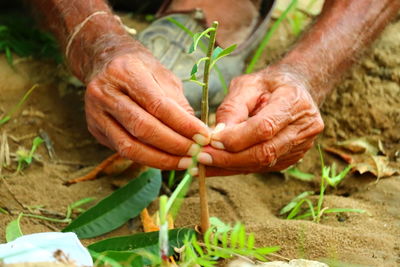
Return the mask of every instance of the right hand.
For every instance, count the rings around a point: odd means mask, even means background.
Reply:
[[[199,151],[200,147],[196,144],[207,145],[210,139],[210,134],[207,126],[194,116],[194,113],[183,93],[181,81],[152,56],[150,52],[139,44],[136,50],[118,54],[108,61],[97,74],[93,75],[88,84],[85,99],[86,116],[89,130],[97,139],[101,143],[117,151],[122,156],[141,164],[161,169],[187,169],[192,163],[191,156]]]

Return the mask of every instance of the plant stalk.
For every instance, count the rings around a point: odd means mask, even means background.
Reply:
[[[214,49],[216,37],[216,33],[218,26],[218,22],[214,21],[212,25],[213,30],[210,32],[210,36],[207,53],[207,60],[205,61],[203,82],[204,84],[202,90],[201,116],[201,119],[208,127],[209,107],[208,91],[209,87],[209,77],[211,69],[211,58]],[[209,213],[207,196],[206,185],[206,170],[205,165],[199,164],[199,184],[200,206],[201,232],[205,233],[210,226],[209,221]]]

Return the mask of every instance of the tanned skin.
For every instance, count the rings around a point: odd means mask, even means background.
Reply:
[[[85,103],[88,126],[93,135],[103,144],[119,152],[122,156],[143,164],[162,169],[185,169],[191,165],[190,155],[197,153],[199,148],[196,144],[207,145],[199,155],[199,162],[208,166],[208,175],[273,171],[285,169],[302,158],[324,126],[318,107],[332,90],[334,84],[348,69],[360,54],[398,13],[400,9],[400,0],[326,0],[322,11],[311,28],[281,60],[261,71],[235,78],[230,84],[229,93],[217,111],[217,122],[226,128],[214,134],[193,115],[193,111],[183,95],[181,81],[155,59],[147,49],[129,36],[103,0],[30,0],[34,13],[41,18],[43,25],[54,33],[64,50],[71,35],[78,25],[93,13],[101,11],[107,13],[92,17],[75,36],[66,59],[73,73],[87,84]],[[206,14],[218,14],[213,10],[204,10]],[[230,1],[220,0],[220,4],[225,2],[229,9]],[[194,8],[199,1],[193,1]],[[225,31],[230,27],[227,21]],[[205,2],[215,0],[201,0]]]

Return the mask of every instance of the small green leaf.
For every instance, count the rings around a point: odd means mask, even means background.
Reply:
[[[282,215],[290,211],[296,206],[299,201],[309,196],[314,194],[314,192],[312,191],[305,191],[294,198],[285,206],[281,209],[280,214],[281,215]]]
[[[6,210],[0,207],[0,213],[7,214],[8,214],[10,213]]]
[[[215,60],[217,57],[223,50],[221,47],[217,46],[214,50],[212,55],[211,58],[213,60]]]
[[[203,36],[209,37],[208,34],[209,32],[214,31],[215,31],[215,28],[212,27],[208,28],[200,33],[195,33],[193,36],[193,42],[189,49],[188,54],[193,53],[197,48],[199,42]]]
[[[188,173],[186,173],[184,177],[178,185],[172,194],[167,203],[166,212],[174,217],[177,215],[182,204],[185,196],[189,188],[192,181],[192,176]]]
[[[111,231],[119,227],[131,218],[135,217],[157,197],[161,186],[161,174],[160,170],[150,169],[138,177],[129,182],[127,185],[117,190],[81,215],[68,226],[61,231],[66,232],[74,232],[81,238],[91,238]]]
[[[72,210],[77,208],[90,202],[94,201],[97,198],[91,197],[86,197],[88,198],[84,198],[77,201],[71,204],[70,203],[70,207]]]
[[[210,68],[213,68],[217,61],[226,56],[230,54],[236,49],[237,45],[235,44],[223,49],[222,49],[219,47],[217,47],[214,51],[213,55],[212,56],[212,62]],[[218,49],[219,48],[221,49]]]
[[[7,45],[5,48],[5,53],[7,61],[9,64],[10,65],[12,66],[13,64],[13,57],[10,49]]]
[[[23,234],[20,225],[20,221],[23,215],[24,214],[20,213],[17,218],[9,223],[6,227],[6,241],[9,242],[10,242],[18,238],[19,237],[23,236]]]
[[[194,64],[192,68],[191,73],[190,74],[192,78],[193,76],[194,75],[197,73],[198,69],[198,65],[196,64]]]
[[[302,205],[302,204],[306,202],[306,199],[303,199],[299,201],[291,211],[288,215],[286,219],[290,220],[291,219],[297,215],[300,210],[300,209]]]
[[[283,172],[290,176],[299,180],[304,181],[312,181],[315,177],[315,175],[307,173],[301,171],[297,168],[296,167],[292,167],[288,169]]]

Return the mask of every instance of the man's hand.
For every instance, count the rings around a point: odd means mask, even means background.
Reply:
[[[200,162],[213,167],[239,172],[257,172],[282,170],[297,162],[312,145],[315,138],[323,129],[324,125],[317,107],[301,78],[290,72],[270,67],[260,72],[241,76],[231,82],[229,93],[217,111],[217,124],[226,124],[224,129],[212,135],[211,147],[205,147],[199,158]],[[218,169],[210,168],[210,175],[222,173]],[[202,153],[209,153],[210,157]]]
[[[208,144],[210,135],[206,126],[193,115],[193,111],[183,94],[181,82],[168,70],[164,67],[144,48],[139,46],[136,51],[116,56],[97,74],[93,76],[87,87],[85,102],[87,121],[90,132],[103,144],[118,151],[120,155],[142,164],[161,169],[187,169],[192,162],[190,156],[199,151],[199,147],[194,141],[203,145]]]

